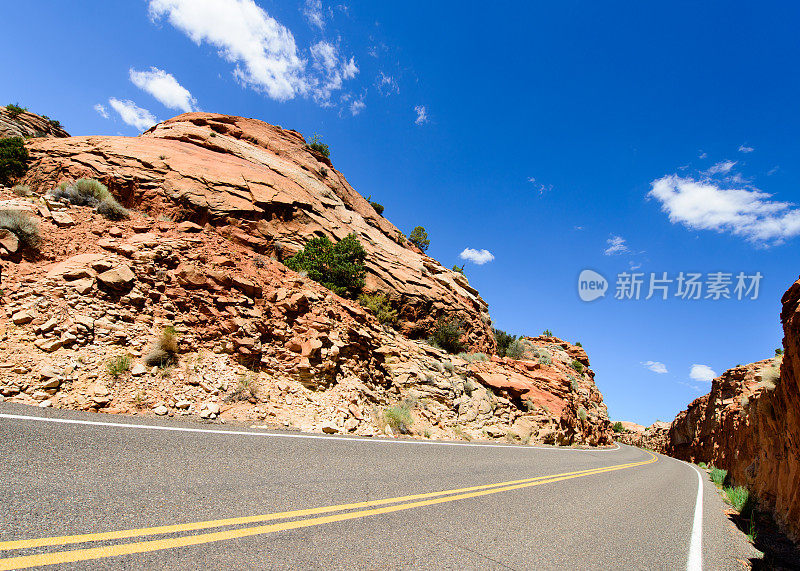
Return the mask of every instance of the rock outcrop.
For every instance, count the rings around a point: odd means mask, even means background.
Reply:
[[[311,149],[299,133],[252,119],[207,113],[186,113],[157,125],[138,137],[73,137],[65,139],[36,139],[27,143],[33,162],[23,182],[36,189],[47,189],[64,180],[88,177],[100,179],[125,206],[133,207],[152,216],[190,222],[213,229],[216,233],[265,256],[284,260],[298,251],[310,237],[324,235],[336,241],[354,231],[367,251],[367,290],[385,292],[399,313],[402,333],[411,338],[426,338],[439,318],[459,318],[468,332],[467,342],[473,350],[493,352],[495,344],[486,303],[463,275],[446,268],[416,248],[333,168],[329,159]]]
[[[91,208],[38,197],[20,198],[0,189],[0,209],[27,210],[39,225],[43,245],[38,256],[4,253],[0,310],[0,343],[4,349],[0,370],[0,398],[21,403],[115,413],[191,416],[210,421],[236,420],[319,432],[370,435],[402,434],[417,437],[601,446],[611,442],[610,422],[584,351],[552,336],[527,339],[540,356],[521,361],[478,354],[455,356],[384,326],[356,302],[342,298],[206,222],[201,224],[133,213],[130,219],[111,222]],[[166,326],[174,327],[179,351],[174,362],[156,367],[145,365]],[[390,412],[400,408],[407,419],[399,424]],[[57,223],[68,215],[71,225]]]
[[[69,135],[58,123],[46,117],[40,116],[26,111],[14,116],[4,106],[0,106],[0,138],[17,137],[53,137],[60,138],[69,137]]]
[[[671,424],[666,422],[658,421],[647,427],[630,422],[622,421],[623,431],[615,434],[615,439],[625,444],[648,449],[660,453],[666,453],[668,434]]]
[[[800,280],[783,295],[781,318],[784,330],[784,356],[732,368],[714,380],[710,393],[693,401],[672,423],[668,437],[667,454],[692,462],[705,462],[728,470],[735,484],[745,485],[757,499],[761,508],[772,511],[776,519],[795,540],[800,539]]]

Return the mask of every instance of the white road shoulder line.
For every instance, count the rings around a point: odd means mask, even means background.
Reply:
[[[607,452],[620,450],[620,446],[616,442],[614,448],[588,449],[506,445],[500,444],[482,444],[451,442],[412,440],[400,440],[385,438],[330,436],[302,433],[292,433],[258,432],[210,429],[134,424],[68,419],[62,419],[0,413],[0,418],[68,424],[141,429],[167,431],[195,433],[204,433],[228,435],[240,435],[281,438],[320,439],[335,441],[346,441],[387,444],[428,445],[494,448],[507,448],[566,451],[575,452]]]
[[[702,571],[702,538],[703,516],[703,476],[698,468],[690,464],[698,477],[698,485],[694,515],[694,518],[687,564],[687,571]]]

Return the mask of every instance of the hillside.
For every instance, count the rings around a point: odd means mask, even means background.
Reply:
[[[461,274],[446,269],[412,245],[296,133],[250,119],[201,113],[178,116],[137,137],[78,137],[27,140],[32,161],[23,181],[35,195],[21,198],[8,189],[0,189],[0,210],[23,210],[38,224],[43,244],[34,252],[10,241],[0,249],[4,262],[0,335],[5,348],[0,374],[0,394],[10,401],[39,405],[128,414],[187,415],[210,421],[240,420],[321,432],[369,435],[402,433],[418,437],[506,440],[531,443],[602,445],[611,442],[610,422],[584,350],[554,337],[528,338],[524,360],[490,357],[495,345],[487,305]],[[367,251],[367,290],[385,292],[400,315],[396,328],[383,325],[356,302],[337,295],[281,263],[317,234],[339,240],[354,232]],[[91,206],[76,206],[53,195],[56,185],[83,177],[99,179],[131,212],[129,217],[111,222]],[[451,355],[424,342],[440,316],[462,321],[472,354]],[[175,358],[152,366],[144,363],[163,340],[167,330],[175,340]]]

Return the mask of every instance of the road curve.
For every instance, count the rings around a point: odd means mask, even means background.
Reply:
[[[742,569],[741,562],[758,555],[725,518],[722,502],[711,484],[686,463],[631,447],[590,450],[329,437],[158,419],[117,417],[0,403],[0,472],[3,476],[0,517],[0,570],[35,567],[81,569],[190,569],[212,566],[225,569],[566,569],[700,569]],[[697,505],[699,480],[705,492]]]

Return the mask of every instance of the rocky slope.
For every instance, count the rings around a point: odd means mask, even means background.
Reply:
[[[630,422],[622,421],[623,431],[615,434],[615,439],[625,444],[647,449],[662,453],[666,453],[666,447],[668,439],[668,432],[670,428],[670,423],[658,421],[647,427]]]
[[[37,189],[53,188],[58,182],[85,176],[101,180],[124,205],[156,217],[196,222],[258,254],[283,260],[297,252],[310,237],[325,234],[336,241],[355,231],[368,253],[367,290],[386,292],[400,315],[401,331],[410,338],[426,338],[438,318],[460,318],[469,334],[468,343],[473,350],[492,352],[495,346],[487,305],[462,274],[449,270],[420,251],[348,184],[327,158],[309,148],[299,133],[252,119],[207,113],[188,113],[157,125],[139,137],[74,137],[63,139],[36,139],[27,144],[34,162],[23,182]]]
[[[10,114],[5,106],[0,106],[0,138],[13,137],[54,137],[58,138],[69,137],[68,133],[56,123],[47,118],[25,111],[14,117]]]
[[[800,316],[800,280],[783,295],[781,318],[784,330],[784,356],[736,367],[725,372],[713,381],[710,393],[693,401],[673,422],[669,431],[666,452],[678,458],[694,462],[702,461],[728,470],[735,484],[747,486],[757,499],[761,508],[772,511],[778,521],[795,540],[800,539]]]

